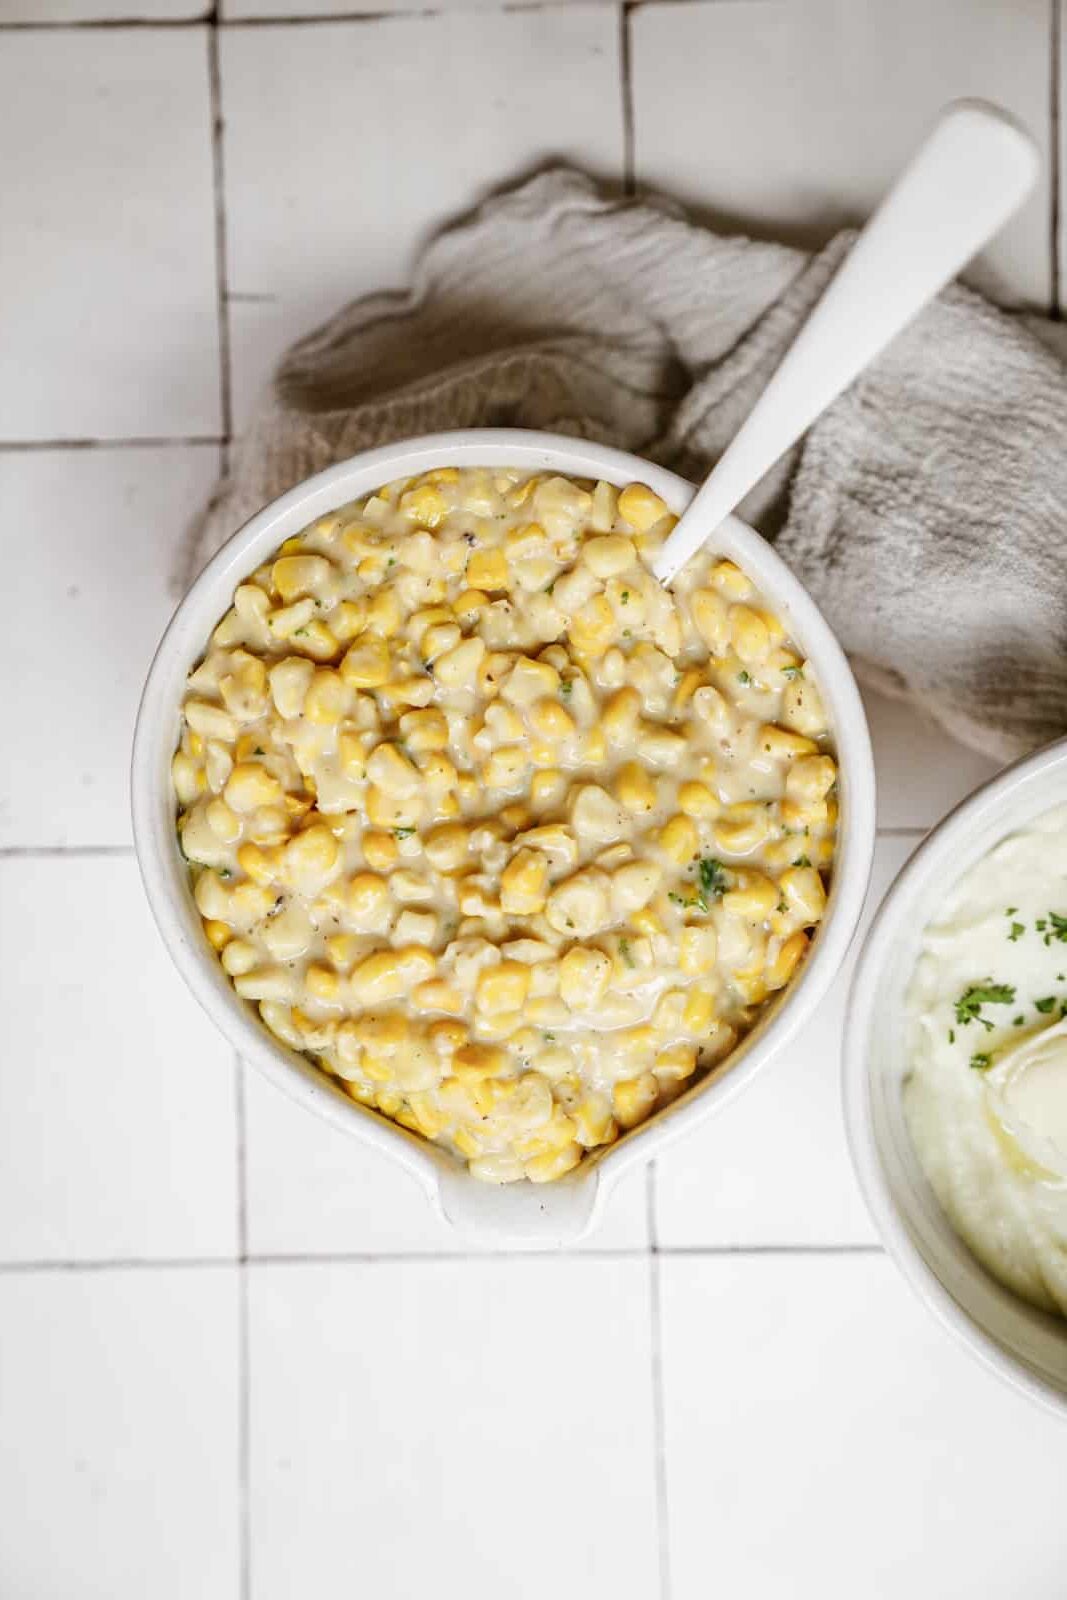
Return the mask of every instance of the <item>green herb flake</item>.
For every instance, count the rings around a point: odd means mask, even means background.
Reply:
[[[1010,917],[1015,915],[1018,909],[1016,906],[1012,906],[1005,909],[1005,915]]]
[[[979,1053],[972,1054],[970,1061],[970,1068],[977,1070],[984,1070],[988,1069],[991,1063],[991,1056],[987,1053]]]
[[[224,880],[228,880],[233,877],[233,873],[231,869],[223,867],[218,870],[218,876]]]
[[[1015,997],[1015,988],[1009,985],[993,983],[991,979],[984,983],[970,986],[955,1003],[955,1019],[958,1024],[965,1026],[976,1020],[988,1031],[992,1031],[994,1025],[979,1013],[983,1004],[1011,1004]]]
[[[790,665],[782,669],[783,676],[792,681],[799,679],[803,679],[804,674],[802,666]]]
[[[955,1044],[955,1030],[951,1029],[948,1032],[948,1040],[950,1044]]]
[[[624,605],[628,605],[630,597],[628,590],[624,590],[621,595],[621,603]]]
[[[738,681],[743,685],[749,685],[752,681],[751,676],[747,670],[742,670],[738,675]]]
[[[398,826],[393,830],[395,836],[399,841],[410,837],[414,835],[416,831],[415,826]]]
[[[793,861],[792,866],[797,867],[810,868],[812,864],[808,856],[803,853]]]
[[[1024,1017],[1020,1015],[1013,1019],[1013,1026],[1018,1027],[1024,1025]]]
[[[1051,1012],[1056,1003],[1056,996],[1049,996],[1034,1002],[1036,1010],[1040,1013],[1046,1015]]]
[[[1060,942],[1067,943],[1067,917],[1051,911],[1048,915],[1050,927],[1050,936]]]
[[[628,938],[620,938],[618,942],[619,953],[622,959],[628,967],[634,967],[635,963]]]
[[[1008,937],[1009,942],[1016,942],[1025,931],[1025,925],[1018,922],[1012,922]]]
[[[1040,919],[1035,922],[1035,929],[1039,932],[1044,932],[1047,927],[1047,919]]]
[[[574,681],[573,679],[565,679],[561,682],[560,691],[561,695],[565,698],[569,698],[572,693]]]
[[[728,887],[728,882],[725,869],[719,859],[708,856],[699,858],[699,876],[701,889],[704,895],[719,899]]]

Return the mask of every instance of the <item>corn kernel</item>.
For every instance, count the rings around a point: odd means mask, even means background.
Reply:
[[[646,1118],[655,1106],[659,1095],[659,1086],[653,1074],[647,1072],[637,1077],[616,1082],[613,1091],[613,1106],[615,1118],[623,1128],[631,1128]]]
[[[695,1073],[697,1062],[697,1052],[694,1047],[685,1045],[674,1045],[658,1053],[654,1065],[654,1071],[656,1078],[664,1082],[679,1082]],[[691,1031],[699,1031],[695,1027]]]
[[[235,812],[246,813],[263,806],[273,805],[281,798],[282,790],[279,780],[263,766],[253,762],[243,762],[235,766],[224,788],[224,794],[227,805]]]
[[[715,1017],[715,1008],[712,995],[705,990],[694,989],[689,994],[683,1014],[683,1022],[688,1032],[698,1035],[703,1035],[708,1031]]]
[[[812,926],[821,920],[826,906],[826,891],[819,873],[813,867],[792,867],[782,874],[779,884],[783,898],[790,911],[802,919],[805,926]]]
[[[715,928],[709,923],[687,925],[679,935],[679,966],[682,972],[693,977],[714,969],[717,951],[717,938]]]
[[[517,786],[525,776],[528,768],[528,759],[524,748],[519,745],[512,745],[493,751],[481,769],[481,778],[486,787],[496,789],[505,789]]]
[[[341,979],[337,972],[329,968],[316,964],[308,965],[305,976],[305,983],[308,993],[321,1002],[335,1004],[340,998]]]
[[[431,977],[435,968],[435,959],[430,951],[410,945],[393,951],[382,951],[369,956],[355,968],[350,980],[352,992],[357,1002],[364,1007],[380,1004],[384,1001],[401,999],[417,984]]]
[[[747,665],[758,664],[766,658],[771,646],[770,632],[764,619],[760,613],[744,605],[735,605],[730,612],[731,641],[738,658]]]
[[[795,761],[786,775],[785,786],[786,796],[802,805],[821,800],[829,793],[837,777],[837,770],[832,758],[822,755],[803,756]]]
[[[701,673],[695,669],[690,669],[683,674],[676,688],[672,704],[672,708],[675,715],[681,714],[697,689],[701,686],[703,681]]]
[[[368,865],[380,871],[386,870],[395,864],[399,854],[397,842],[394,835],[390,833],[371,830],[363,834],[362,847],[364,858]]]
[[[442,979],[435,979],[417,985],[412,992],[412,1003],[421,1010],[443,1012],[453,1015],[461,1015],[465,1007],[465,999],[454,986]]]
[[[525,1001],[530,985],[530,972],[528,967],[522,963],[506,960],[482,972],[476,985],[475,1002],[479,1010],[491,1015],[503,1012],[519,1011]]]
[[[769,963],[766,970],[766,979],[768,990],[773,991],[783,988],[791,979],[808,946],[808,936],[799,930],[783,941],[776,955]]]
[[[632,812],[647,812],[652,810],[656,803],[657,793],[655,785],[647,772],[638,763],[631,761],[621,767],[615,778],[614,787],[615,796],[626,809]]]
[[[331,576],[332,570],[330,562],[320,555],[302,555],[284,556],[275,562],[271,571],[271,585],[287,605],[300,597],[320,593]]]
[[[340,665],[340,674],[345,684],[352,688],[378,688],[388,682],[391,671],[388,647],[381,638],[363,638],[350,647]]]
[[[723,893],[721,902],[724,912],[752,921],[762,921],[771,914],[779,900],[779,890],[773,882],[760,872],[737,872],[734,878],[733,885]]]
[[[291,838],[283,849],[280,876],[291,887],[301,893],[312,896],[318,893],[335,873],[340,863],[341,851],[337,840],[326,825],[318,823]]]
[[[500,883],[501,908],[507,915],[529,915],[542,911],[545,905],[549,886],[548,862],[541,852],[530,849],[519,849],[502,873]]]
[[[369,780],[391,796],[406,797],[415,793],[420,787],[420,773],[411,761],[395,744],[384,742],[376,747],[367,760],[366,769]]]
[[[435,709],[410,710],[401,716],[399,723],[400,732],[407,746],[414,751],[439,751],[447,748],[449,737],[448,723],[443,713]]]
[[[771,820],[767,807],[757,803],[743,802],[726,808],[716,822],[713,830],[716,843],[723,851],[738,855],[749,854],[766,840],[771,830]]]
[[[692,861],[698,850],[699,838],[695,824],[688,816],[680,813],[670,819],[660,831],[658,838],[658,847],[678,865],[685,865]]]
[[[634,483],[621,490],[618,499],[618,513],[636,532],[646,533],[669,512],[663,500],[644,484]]]
[[[577,947],[570,950],[560,963],[559,984],[561,997],[571,1009],[585,1011],[595,1009],[606,992],[612,970],[612,964],[604,953],[598,950]]]
[[[557,1150],[532,1157],[525,1162],[525,1175],[530,1182],[538,1183],[554,1181],[577,1166],[582,1156],[582,1146],[575,1141],[561,1147]]]
[[[597,578],[605,580],[625,571],[636,563],[637,556],[633,541],[620,534],[608,534],[599,537],[587,538],[581,549],[581,559]]]
[[[205,919],[203,925],[205,934],[209,942],[216,951],[221,951],[232,938],[232,931],[227,923],[211,919]]]
[[[330,725],[339,721],[344,714],[349,700],[349,690],[342,676],[332,669],[320,669],[314,673],[305,698],[303,713],[310,722],[319,725]]]
[[[710,574],[710,582],[717,591],[733,600],[744,600],[750,597],[754,592],[752,583],[736,564],[727,559],[715,565]]]
[[[758,748],[760,752],[782,760],[791,761],[799,757],[816,754],[818,747],[814,741],[789,729],[781,728],[773,724],[766,724],[760,728],[757,738]]]
[[[237,862],[241,869],[253,882],[263,885],[271,884],[277,875],[279,864],[279,852],[272,850],[265,850],[255,843],[248,842],[241,845],[237,853]]]

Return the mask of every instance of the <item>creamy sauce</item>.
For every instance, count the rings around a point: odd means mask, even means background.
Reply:
[[[180,835],[207,935],[234,984],[272,1031],[341,1081],[353,1097],[467,1160],[474,1175],[493,1181],[554,1179],[646,1117],[725,1056],[801,963],[823,911],[836,828],[835,770],[817,684],[776,618],[738,567],[711,554],[693,561],[667,593],[648,567],[674,520],[651,490],[502,471],[446,469],[394,484],[318,520],[246,579],[189,680],[173,773]]]
[[[938,919],[928,927],[908,998],[909,1078],[905,1086],[905,1109],[912,1138],[925,1171],[951,1222],[983,1264],[1011,1289],[1038,1306],[1067,1315],[1067,977],[1067,808],[1057,808],[997,846],[958,882]]]

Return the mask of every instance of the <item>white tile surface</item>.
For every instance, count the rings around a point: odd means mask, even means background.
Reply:
[[[0,1452],[0,1593],[13,1600],[114,1600],[151,1595],[153,1600],[234,1600],[238,1592],[236,1283],[233,1269],[139,1269],[88,1273],[41,1273],[0,1277],[0,1408],[5,1446]]]
[[[358,1593],[380,1600],[405,1600],[422,1593],[462,1594],[466,1600],[541,1600],[548,1595],[654,1596],[657,1580],[647,1261],[572,1258],[458,1263],[267,1266],[250,1268],[251,1430],[251,1569],[254,1600],[288,1600],[303,1593],[330,1600]]]
[[[221,35],[235,412],[240,426],[283,349],[361,294],[406,286],[416,248],[445,220],[468,211],[481,195],[551,158],[566,158],[608,176],[620,173],[623,147],[617,18],[612,7],[579,5],[508,13],[455,11],[433,18],[400,17],[378,23],[228,29]],[[293,90],[293,84],[314,85],[313,101]]]
[[[708,1600],[710,1553],[714,1557],[714,1593],[820,1600],[939,1600],[948,1595],[984,1600],[1026,1595],[1029,1600],[1060,1600],[1066,1552],[1061,1491],[1067,1476],[1067,1429],[1025,1402],[960,1352],[907,1290],[886,1257],[861,1255],[823,1258],[679,1258],[662,1261],[665,1404],[672,1600]]]
[[[851,955],[815,1016],[731,1105],[657,1159],[655,1190],[658,1242],[665,1247],[862,1243],[874,1240],[875,1234],[855,1181],[845,1139],[840,1096],[840,1041],[845,1002],[858,947],[855,941]],[[880,838],[860,938],[894,876],[915,847],[915,839]]]
[[[4,333],[0,343],[0,440],[215,434],[219,428],[217,306],[206,30],[117,29],[8,32],[0,50],[0,181],[7,248],[0,254],[0,304],[4,309]]]
[[[1049,166],[1049,8],[1046,0],[937,0],[898,0],[890,5],[874,0],[719,0],[643,6],[632,15],[636,166],[639,183],[660,187],[739,229],[811,245],[869,213],[945,102],[975,94],[994,100],[1022,119],[1034,134]],[[973,279],[1001,298],[1047,305],[1050,290],[1049,187],[1046,181],[988,249]]]
[[[207,0],[0,0],[0,24],[21,23],[76,23],[92,21],[144,21],[159,22],[202,18],[208,11]]]
[[[864,693],[874,753],[878,788],[878,821],[881,828],[930,829],[956,805],[1000,770],[996,762],[951,740],[940,728],[909,706],[868,691]]]
[[[251,1068],[245,1068],[247,1206],[249,1246],[252,1255],[468,1252],[477,1246],[438,1219],[419,1184],[395,1164],[323,1122],[286,1097]],[[644,1168],[626,1176],[612,1195],[602,1224],[579,1250],[640,1249],[648,1243],[646,1174]]]
[[[10,452],[0,455],[0,526],[10,565],[4,586],[7,622],[0,634],[0,677],[20,687],[5,709],[9,751],[17,751],[19,767],[35,781],[0,783],[0,846],[113,845],[130,841],[128,773],[134,718],[149,661],[175,603],[167,585],[175,546],[212,487],[219,465],[215,446]]]
[[[0,1261],[212,1256],[234,1252],[236,1227],[234,1076],[230,1050],[185,990],[155,934],[133,859],[112,856],[88,858],[12,858],[0,860],[0,1003],[4,1020],[0,1067]]]

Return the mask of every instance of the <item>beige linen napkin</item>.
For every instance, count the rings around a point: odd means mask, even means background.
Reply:
[[[696,479],[705,474],[742,420],[849,245],[842,235],[814,257],[779,245],[716,236],[656,196],[629,201],[607,195],[579,173],[557,168],[502,194],[433,240],[418,263],[410,291],[357,300],[290,351],[183,558],[185,579],[261,505],[315,471],[366,448],[420,433],[460,426],[522,426],[577,434],[637,451]],[[1009,316],[960,286],[946,291],[827,413],[741,507],[812,592],[863,678],[924,708],[954,736],[995,757],[1008,759],[1067,729],[1067,561],[1058,538],[1067,505],[1067,387],[1052,323]]]

